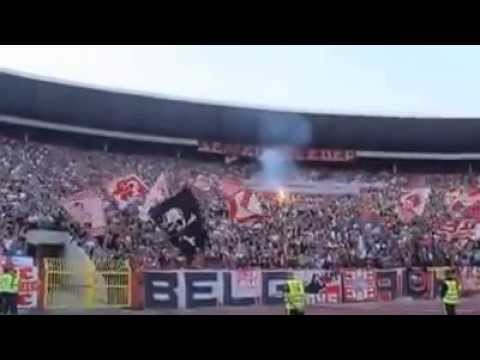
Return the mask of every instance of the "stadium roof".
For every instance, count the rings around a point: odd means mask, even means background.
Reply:
[[[182,140],[188,145],[198,140],[207,141],[220,141],[226,143],[275,145],[305,145],[319,147],[388,152],[453,153],[480,153],[480,145],[476,138],[480,132],[480,119],[426,118],[417,118],[297,113],[205,104],[140,95],[129,94],[32,78],[8,72],[0,72],[0,121],[11,122],[20,121],[21,125],[43,127],[66,131],[73,128],[87,134],[102,131],[104,136],[142,137],[146,141],[157,141],[165,142],[169,139]]]

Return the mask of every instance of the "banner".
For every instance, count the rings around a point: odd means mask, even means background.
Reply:
[[[144,205],[139,208],[140,213],[139,216],[143,221],[149,221],[149,212],[152,207],[157,204],[162,202],[170,196],[170,191],[164,174],[161,174],[157,179],[155,183],[149,191],[146,197]]]
[[[83,227],[86,228],[87,223],[91,225],[91,233],[95,236],[104,234],[106,227],[106,220],[103,205],[102,197],[96,191],[84,191],[75,194],[61,201],[62,207],[69,213],[71,217]]]
[[[480,267],[465,267],[460,269],[460,279],[462,287],[462,297],[463,295],[467,296],[480,293]]]
[[[326,180],[315,181],[317,182],[305,181],[287,181],[281,184],[281,189],[289,194],[322,195],[334,196],[351,195],[358,195],[362,189],[367,186],[364,184],[353,182],[341,182]],[[277,193],[280,188],[258,180],[253,179],[244,181],[242,184],[245,188],[258,193]]]
[[[380,270],[376,271],[376,282],[378,298],[379,301],[387,302],[392,301],[398,297],[402,296],[402,283],[403,269],[393,269],[391,270]]]
[[[402,296],[411,297],[415,299],[434,299],[435,270],[441,271],[443,269],[398,269],[374,271],[370,270],[346,270],[341,273],[321,270],[274,270],[270,271],[256,270],[208,270],[146,271],[144,274],[145,308],[175,309],[226,306],[284,306],[284,286],[292,273],[304,281],[308,305],[329,304],[380,301],[392,301]],[[462,294],[480,293],[480,268],[470,268],[461,270]]]
[[[130,203],[136,200],[142,200],[146,195],[148,190],[144,183],[138,176],[132,174],[125,177],[114,179],[107,187],[108,193],[115,199],[120,209],[124,209]]]
[[[2,273],[7,261],[13,264],[20,276],[18,299],[18,309],[32,309],[38,306],[39,285],[40,287],[38,272],[38,268],[33,266],[33,259],[29,257],[11,257],[13,258],[0,257],[0,273]]]
[[[308,270],[304,271],[297,271],[295,272],[298,277],[304,281],[308,302],[309,305],[324,304],[339,304],[342,300],[342,295],[341,274],[330,271],[325,271]]]
[[[360,270],[343,270],[343,294],[345,302],[358,302],[373,301],[377,300],[376,276],[375,271],[359,269]]]
[[[291,155],[292,159],[299,161],[311,161],[334,162],[348,162],[356,159],[356,152],[351,150],[316,149],[287,148],[287,150]],[[263,153],[264,148],[258,146],[240,145],[229,145],[216,142],[199,142],[198,151],[230,156],[247,157],[259,157]]]
[[[410,222],[417,216],[421,216],[423,213],[431,192],[430,188],[418,188],[411,190],[400,198],[400,203],[398,209],[398,213],[401,220],[406,223]]]
[[[454,220],[446,221],[439,226],[439,230],[437,232],[444,237],[448,241],[458,240],[459,241],[464,242],[468,240],[473,240],[478,238],[478,225],[476,220],[469,220],[463,219],[461,220]]]
[[[406,269],[405,275],[406,277],[405,295],[411,297],[415,299],[432,299],[434,296],[434,273],[425,269],[416,268]]]
[[[262,286],[261,277],[261,271],[257,270],[240,270],[231,272],[232,284],[233,284],[232,291],[232,295],[237,298],[259,298],[261,295]]]

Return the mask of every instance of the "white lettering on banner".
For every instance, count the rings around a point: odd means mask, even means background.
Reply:
[[[154,281],[153,280],[152,285],[154,288],[168,288],[169,284],[168,282],[164,281]],[[168,294],[158,293],[154,293],[153,296],[155,300],[164,301],[168,300],[169,295]],[[178,293],[178,291],[179,290],[175,289],[175,293]]]
[[[299,279],[303,279],[310,305],[321,304],[336,304],[344,302],[354,302],[373,301],[377,300],[379,292],[390,292],[391,296],[380,297],[384,301],[390,301],[406,292],[403,291],[405,274],[405,269],[397,269],[386,271],[390,276],[377,276],[380,272],[362,269],[337,272],[318,270],[295,271],[283,270],[264,271],[260,270],[240,271],[217,270],[159,271],[148,271],[144,272],[145,294],[145,307],[152,309],[191,309],[203,307],[228,306],[254,306],[258,304],[277,306],[283,304],[283,298],[282,285],[286,284],[289,274],[293,272]],[[463,279],[468,280],[480,271],[475,268],[474,273],[463,270]],[[465,287],[477,289],[478,283],[473,281]],[[316,280],[320,281],[320,285],[313,286]],[[377,287],[377,278],[382,288]],[[342,286],[346,288],[344,295]]]
[[[210,288],[211,290],[210,292],[202,293],[193,293],[193,300],[215,300],[219,303],[222,304],[223,285],[223,281],[219,279],[216,281],[196,281],[192,284],[196,287],[206,288]],[[221,277],[221,273],[216,274]]]
[[[284,296],[284,294],[283,293],[279,291],[279,287],[283,285],[285,285],[287,280],[271,280],[268,284],[268,293],[270,297],[275,298],[283,298]]]

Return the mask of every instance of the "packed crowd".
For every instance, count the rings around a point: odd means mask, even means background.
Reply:
[[[202,213],[209,239],[204,249],[189,266],[216,268],[256,267],[269,268],[291,267],[332,269],[340,267],[376,267],[383,268],[417,266],[466,265],[480,265],[480,243],[476,237],[461,241],[455,239],[448,241],[437,232],[439,224],[450,219],[444,200],[445,191],[469,180],[466,174],[411,175],[364,171],[352,168],[340,170],[319,166],[300,169],[297,176],[310,180],[332,179],[345,182],[361,179],[365,182],[383,182],[386,186],[363,191],[359,196],[347,195],[320,198],[313,206],[299,206],[309,201],[262,202],[264,209],[270,216],[265,221],[250,225],[236,223],[229,218],[225,200],[218,188],[219,180],[225,176],[248,178],[258,170],[257,163],[242,163],[226,165],[220,161],[208,159],[161,155],[128,155],[103,151],[92,151],[20,140],[14,138],[0,137],[0,226],[3,254],[17,255],[25,252],[27,230],[36,228],[64,230],[71,234],[71,238],[94,259],[129,258],[136,267],[175,268],[186,266],[185,257],[168,240],[168,236],[151,221],[142,221],[138,215],[138,204],[134,204],[122,210],[104,193],[107,230],[104,236],[93,237],[88,229],[74,222],[59,204],[59,199],[79,191],[94,187],[103,188],[105,183],[117,176],[135,173],[150,187],[160,173],[165,173],[173,194],[201,174],[213,183],[209,191],[193,190],[201,205]],[[432,186],[429,202],[422,216],[405,225],[399,218],[396,209],[401,192],[411,181],[421,181]]]

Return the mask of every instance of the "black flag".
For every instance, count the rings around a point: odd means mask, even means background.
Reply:
[[[198,201],[189,188],[183,190],[178,194],[151,208],[149,214],[156,224],[166,231],[170,237],[170,240],[174,246],[178,247],[187,258],[191,259],[198,248],[202,252],[207,239],[207,234],[204,228]]]

